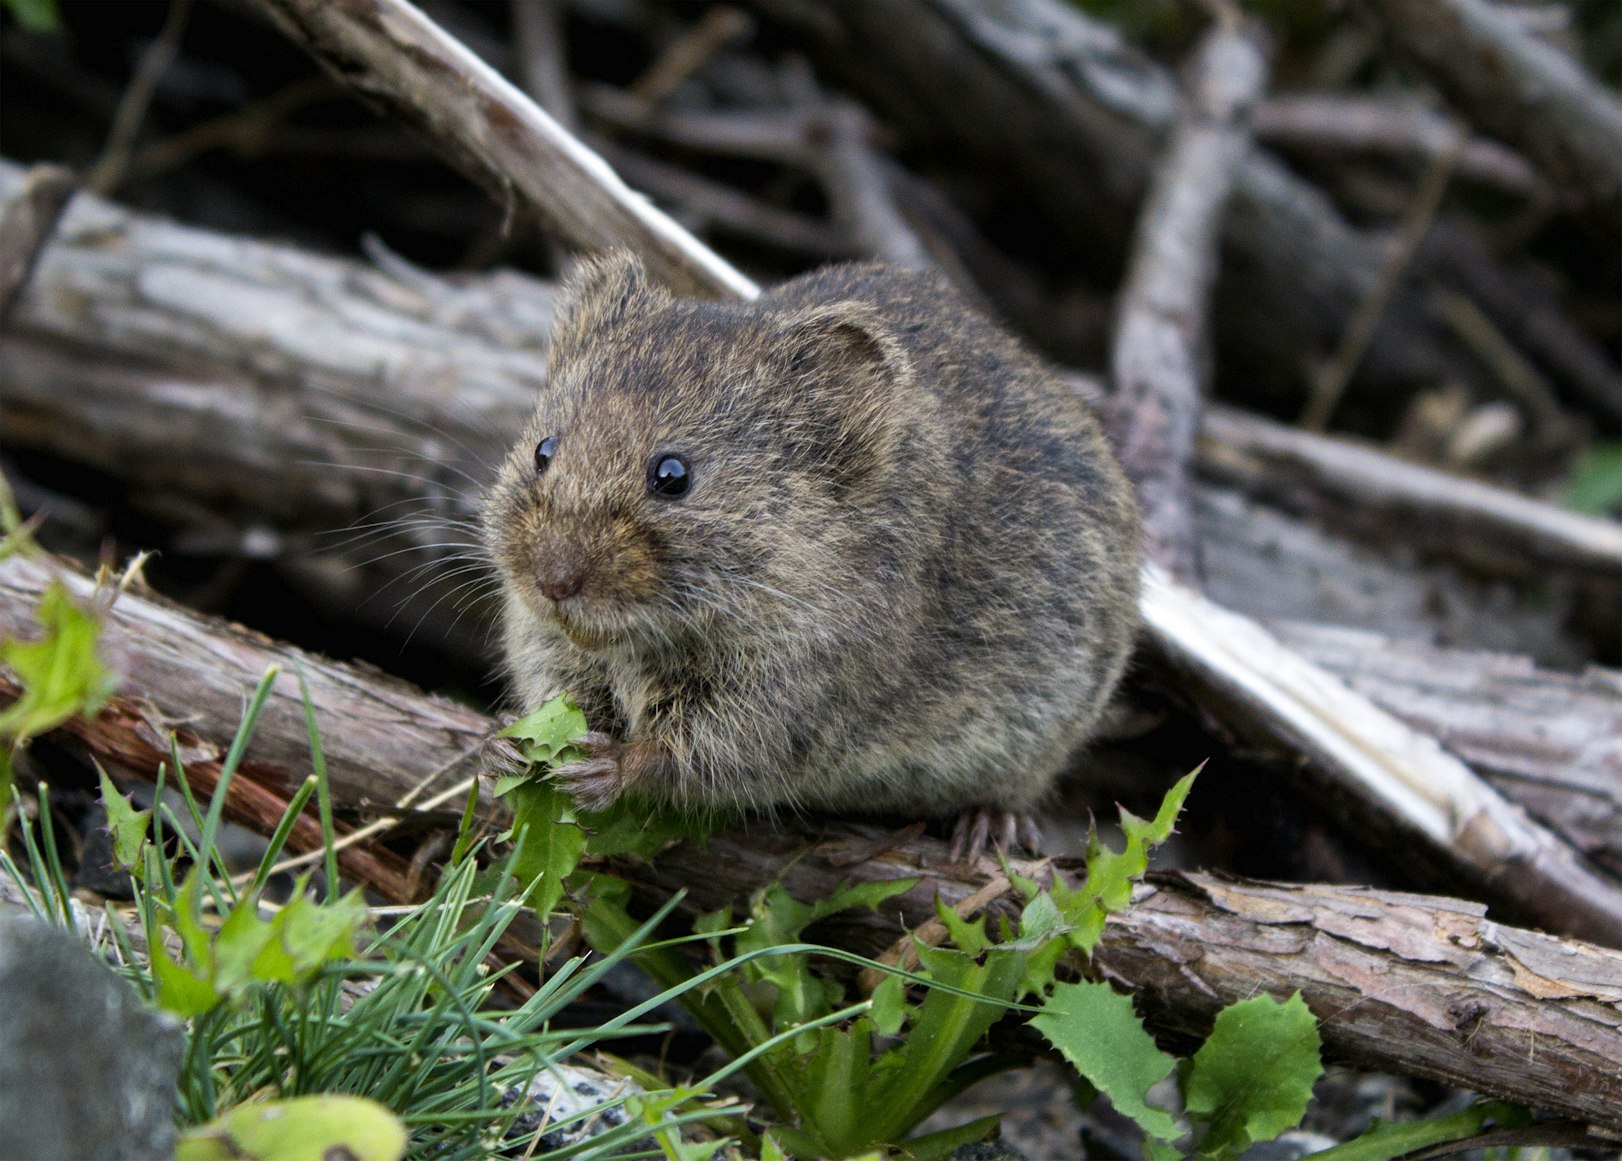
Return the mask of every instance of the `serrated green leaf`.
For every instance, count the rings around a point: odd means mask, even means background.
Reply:
[[[1150,1088],[1170,1075],[1177,1061],[1158,1049],[1136,1013],[1130,997],[1116,992],[1107,984],[1099,982],[1058,983],[1030,1024],[1061,1052],[1085,1079],[1106,1095],[1117,1110],[1135,1121],[1149,1138],[1162,1142],[1173,1142],[1184,1132],[1170,1114],[1145,1102]]]
[[[580,819],[587,832],[587,850],[600,858],[627,854],[650,860],[670,842],[680,839],[701,837],[709,830],[708,819],[687,816],[671,810],[655,810],[632,794],[620,798],[605,812],[581,812]]]
[[[116,678],[98,659],[96,648],[101,629],[99,619],[82,609],[59,582],[52,582],[42,595],[35,614],[42,633],[35,641],[0,640],[0,663],[12,671],[23,688],[23,694],[0,714],[0,742],[21,741],[48,731],[77,716],[94,716],[116,689]]]
[[[572,803],[564,791],[549,782],[531,780],[508,795],[514,814],[513,835],[523,839],[511,870],[528,893],[525,901],[540,915],[549,915],[563,897],[566,878],[574,872],[586,847],[586,832],[577,820]]]
[[[789,1157],[772,1132],[769,1131],[762,1136],[760,1161],[790,1161]]]
[[[143,861],[141,852],[146,843],[152,810],[141,811],[134,809],[131,801],[119,792],[106,773],[98,768],[102,801],[112,837],[114,863],[122,870],[133,872],[139,869]]]
[[[570,743],[588,731],[587,719],[570,694],[564,693],[544,704],[500,731],[500,736],[514,738],[527,759],[534,764],[555,765],[581,755]]]
[[[1073,891],[1056,879],[1049,892],[1070,929],[1067,938],[1072,945],[1091,955],[1109,915],[1129,905],[1134,884],[1147,871],[1149,849],[1171,835],[1175,821],[1199,771],[1195,770],[1178,781],[1166,794],[1153,820],[1143,820],[1123,809],[1120,822],[1127,842],[1119,853],[1107,847],[1100,841],[1095,828],[1089,833],[1085,857],[1087,875],[1084,883]]]
[[[360,1161],[397,1161],[404,1156],[408,1137],[400,1120],[386,1107],[365,1098],[343,1095],[314,1095],[239,1106],[206,1125],[184,1131],[176,1145],[175,1161],[329,1161],[337,1156]]]
[[[1017,939],[1010,946],[1023,950],[1030,950],[1058,937],[1069,929],[1050,893],[1041,892],[1027,903],[1020,916]]]
[[[220,998],[208,979],[172,960],[167,953],[161,951],[150,960],[157,987],[157,1000],[161,1008],[187,1019],[206,1013],[216,1006]]]
[[[972,920],[966,920],[960,917],[953,908],[937,895],[934,901],[936,916],[946,929],[951,942],[957,949],[971,956],[978,956],[993,944],[985,929],[985,916],[981,915]]]
[[[1189,1114],[1210,1123],[1199,1145],[1202,1156],[1234,1156],[1254,1142],[1270,1140],[1300,1122],[1322,1070],[1317,1022],[1298,992],[1282,1003],[1264,995],[1230,1005],[1218,1014],[1211,1034],[1193,1058],[1186,1085],[1186,1106]]]
[[[295,897],[274,916],[271,924],[277,945],[286,952],[291,962],[293,974],[287,982],[300,983],[309,978],[324,964],[355,956],[355,936],[369,916],[359,888],[330,902],[318,902],[308,894],[308,880],[305,876],[294,886]]]

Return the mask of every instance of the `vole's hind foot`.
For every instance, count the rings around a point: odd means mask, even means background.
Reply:
[[[1006,855],[1039,853],[1042,835],[1033,818],[1028,814],[987,806],[975,806],[962,811],[954,823],[949,855],[950,861],[976,863],[992,849],[1000,850]]]
[[[572,744],[585,752],[586,757],[558,766],[551,775],[551,779],[564,789],[579,808],[589,811],[606,810],[618,797],[629,781],[622,760],[627,749],[619,740],[601,732],[590,732],[573,740]]]

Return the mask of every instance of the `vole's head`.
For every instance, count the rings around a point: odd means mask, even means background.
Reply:
[[[920,408],[905,352],[869,307],[851,301],[791,311],[754,304],[681,301],[648,284],[638,260],[623,252],[581,263],[567,280],[549,351],[549,379],[534,415],[486,500],[485,537],[514,610],[538,633],[561,633],[586,651],[673,652],[735,636],[737,626],[791,621],[814,633],[818,599],[860,565],[851,556],[865,519],[894,487]]]

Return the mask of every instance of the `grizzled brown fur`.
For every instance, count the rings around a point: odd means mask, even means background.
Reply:
[[[582,263],[569,281],[550,350],[550,380],[528,427],[487,499],[484,534],[503,581],[505,657],[519,701],[530,707],[564,689],[576,695],[594,727],[590,758],[559,773],[581,804],[601,808],[627,789],[656,800],[699,807],[807,808],[929,817],[977,809],[1024,813],[1042,797],[1073,750],[1088,738],[1126,663],[1136,621],[1138,534],[1132,494],[1088,409],[1018,344],[931,275],[862,264],[827,268],[788,282],[750,304],[681,300],[648,285],[636,259],[623,253]],[[671,453],[686,458],[691,490],[675,500],[649,491],[649,467]],[[549,465],[538,471],[535,448],[551,436],[557,440]]]

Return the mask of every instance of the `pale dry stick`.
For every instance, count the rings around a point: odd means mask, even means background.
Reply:
[[[1226,13],[1195,50],[1186,107],[1157,168],[1135,231],[1133,256],[1120,300],[1120,316],[1113,342],[1110,428],[1123,465],[1137,488],[1143,513],[1143,544],[1147,556],[1186,580],[1195,574],[1195,541],[1189,473],[1203,389],[1208,303],[1217,268],[1220,225],[1239,164],[1250,146],[1244,116],[1267,82],[1266,56],[1258,32]]]
[[[1451,148],[1432,157],[1399,234],[1374,287],[1348,321],[1334,356],[1314,379],[1298,423],[1308,431],[1323,432],[1339,404],[1413,260],[1414,255],[1437,212],[1468,138],[1463,127],[1455,127]]]
[[[578,126],[573,89],[566,58],[563,30],[564,10],[563,0],[517,0],[512,9],[515,46],[525,90],[551,116],[567,131],[576,132]]]
[[[664,102],[673,94],[679,85],[725,48],[748,37],[753,32],[754,22],[747,14],[735,7],[721,6],[707,11],[694,26],[672,41],[650,67],[629,86],[632,95],[653,105]]]
[[[1319,667],[1287,648],[1257,623],[1212,604],[1151,565],[1146,568],[1143,612],[1148,636],[1178,669],[1197,678],[1206,694],[1205,704],[1241,733],[1259,729],[1303,756],[1317,775],[1450,858],[1476,882],[1560,930],[1615,947],[1622,947],[1622,894],[1615,882],[1594,872],[1574,850],[1507,801],[1431,737],[1415,732]]]
[[[339,5],[320,0],[248,0],[340,80],[382,106],[401,121],[418,126],[462,168],[492,191],[503,204],[533,212],[579,249],[597,251],[625,244],[637,249],[656,276],[689,293],[753,298],[758,292],[756,285],[623,183],[606,163],[502,76],[404,0],[355,0]]]
[[[1257,140],[1322,153],[1347,153],[1432,159],[1452,149],[1455,133],[1451,119],[1413,100],[1343,94],[1300,93],[1271,96],[1257,103],[1251,117]],[[1522,155],[1491,139],[1471,137],[1460,156],[1457,169],[1459,175],[1522,196],[1548,194],[1535,170]]]
[[[330,849],[335,853],[383,834],[407,820],[405,815],[384,815],[341,836],[332,843]],[[477,782],[477,776],[470,776],[423,801],[416,809],[420,812],[432,811],[455,799],[465,798]],[[323,847],[283,859],[272,866],[269,873],[281,873],[312,865],[324,858],[327,848]],[[401,810],[411,805],[412,799],[443,771],[437,769],[393,803],[393,809]],[[235,881],[240,885],[253,879],[258,871],[242,873]]]

